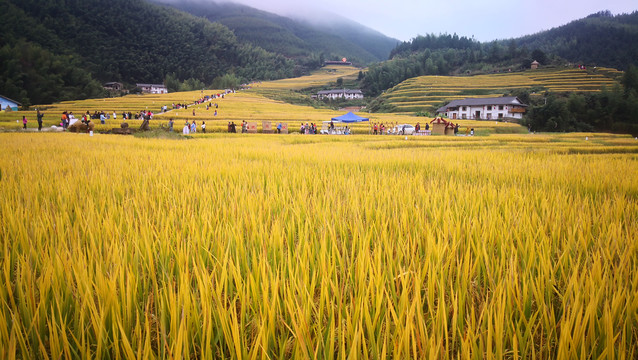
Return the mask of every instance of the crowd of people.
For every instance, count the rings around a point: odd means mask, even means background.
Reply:
[[[313,123],[306,123],[305,126],[302,122],[300,129],[300,134],[317,134],[317,128],[315,124]]]
[[[370,124],[370,133],[375,135],[390,134],[409,134],[404,127],[402,128],[396,122],[392,123],[375,122]],[[118,120],[118,115],[116,111],[109,113],[102,111],[87,112],[81,115],[80,121],[88,126],[91,121],[99,119],[101,124],[105,124],[109,119]],[[222,99],[230,92],[234,92],[234,90],[227,90],[223,93],[213,94],[204,96],[194,101],[194,105],[206,103],[206,110],[215,108],[213,116],[218,116],[219,103],[212,101],[215,99]],[[132,119],[149,121],[153,118],[154,113],[147,109],[134,113],[127,111],[121,112],[121,120],[127,120]],[[302,122],[300,126],[300,134],[309,135],[324,133],[336,133],[331,131],[326,132],[325,125],[323,130],[320,133],[316,123]],[[64,111],[61,116],[60,126],[64,129],[66,129],[77,120],[72,112]],[[192,134],[198,132],[198,125],[194,119],[191,123],[187,120],[182,131],[185,134]],[[38,130],[42,130],[42,125],[44,114],[38,110],[36,115],[38,123]],[[237,133],[235,122],[228,122],[227,132],[232,133]],[[172,103],[172,109],[187,109],[190,105],[178,103]],[[248,123],[244,120],[241,124],[241,133],[248,133]],[[351,134],[351,129],[347,126],[339,129],[339,134]],[[280,121],[276,126],[275,131],[280,134],[284,126]],[[421,132],[421,125],[418,121],[413,129],[415,133]],[[202,133],[206,133],[206,124],[204,120],[199,127]],[[168,124],[168,130],[173,132],[174,124],[172,117]],[[474,129],[467,128],[465,132],[465,136],[474,135]],[[459,131],[459,125],[458,123],[453,126],[454,135],[457,135]],[[23,116],[22,123],[25,130],[27,127],[27,117]],[[162,105],[160,109],[162,113],[168,111],[168,105]],[[331,121],[328,128],[333,131],[335,130],[335,124]],[[425,122],[425,130],[430,130],[430,124]],[[193,116],[197,115],[194,108]]]

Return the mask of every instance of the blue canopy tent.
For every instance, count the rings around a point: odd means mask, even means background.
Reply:
[[[336,121],[346,123],[353,123],[358,122],[369,121],[369,119],[358,116],[351,112],[346,113],[348,114],[340,115],[342,116],[332,118],[333,121]]]

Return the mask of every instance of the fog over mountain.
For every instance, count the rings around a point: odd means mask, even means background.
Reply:
[[[351,0],[346,2],[338,0],[306,1],[299,0],[232,0],[235,2],[293,18],[299,18],[319,23],[330,20],[336,15],[350,19],[384,34],[405,41],[419,35],[444,33],[457,34],[475,38],[481,41],[519,37],[550,29],[603,10],[610,10],[613,14],[630,13],[638,8],[635,1],[625,0],[610,0],[603,2],[595,0],[574,0],[560,1],[548,0],[526,1],[488,0],[483,1],[467,0],[434,1],[430,0]],[[178,2],[182,0],[162,0]]]

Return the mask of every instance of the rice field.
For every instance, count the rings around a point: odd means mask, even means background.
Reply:
[[[321,122],[342,114],[334,111],[319,110],[303,106],[295,106],[263,97],[263,92],[286,92],[333,83],[339,78],[356,78],[360,69],[350,66],[326,66],[307,76],[250,84],[249,89],[225,96],[224,99],[218,98],[212,101],[219,104],[218,115],[214,116],[215,107],[206,112],[206,104],[192,106],[187,109],[178,109],[159,115],[160,109],[164,105],[171,109],[173,104],[191,104],[207,95],[223,93],[223,89],[208,89],[199,91],[179,92],[164,94],[133,94],[121,97],[67,101],[53,104],[44,104],[32,106],[30,111],[8,112],[0,111],[0,131],[14,130],[22,128],[21,120],[23,115],[29,120],[28,127],[37,128],[36,109],[40,109],[45,114],[43,123],[45,127],[59,125],[62,112],[73,112],[77,119],[88,110],[91,114],[103,111],[112,117],[113,111],[118,115],[116,120],[107,120],[106,127],[96,123],[96,131],[105,131],[118,126],[122,121],[122,111],[138,113],[142,110],[149,110],[157,114],[155,119],[160,120],[150,124],[166,124],[169,118],[173,118],[176,124],[194,120],[198,122],[205,121],[209,124],[209,131],[225,131],[228,121],[242,122],[242,120],[253,121],[292,122],[295,126],[308,122]],[[380,115],[377,120],[387,122],[394,121],[395,116]],[[128,121],[134,127],[142,122]],[[192,115],[192,109],[196,109],[195,116]]]
[[[603,134],[497,135],[482,137],[445,137],[331,136],[212,134],[183,141],[86,134],[25,132],[0,134],[0,240],[0,358],[63,358],[404,359],[507,359],[530,358],[555,359],[593,358],[636,359],[638,350],[638,141],[630,137]]]
[[[545,91],[556,92],[596,92],[605,87],[610,88],[618,84],[617,79],[621,72],[614,69],[602,68],[591,70],[550,68],[520,72],[470,76],[424,76],[412,78],[405,81],[386,92],[383,96],[401,112],[420,111],[433,111],[444,102],[471,97],[475,98],[492,97],[499,97],[514,89],[541,88]]]
[[[119,98],[91,99],[53,104],[40,107],[45,115],[43,122],[43,127],[59,126],[62,111],[71,111],[78,117],[87,111],[91,113],[108,109],[107,113],[117,112],[117,119],[108,119],[103,126],[98,120],[93,120],[96,132],[105,132],[119,127],[122,121],[122,111],[137,112],[148,109],[156,113],[150,124],[151,128],[167,127],[169,119],[173,119],[175,130],[179,131],[186,122],[196,121],[199,127],[203,121],[207,123],[207,132],[227,132],[228,121],[239,125],[242,121],[257,122],[259,130],[263,121],[268,121],[275,125],[280,122],[287,123],[291,132],[298,132],[301,124],[316,123],[320,129],[322,122],[345,113],[327,109],[316,109],[308,106],[294,105],[270,99],[260,94],[260,90],[240,91],[215,99],[209,103],[191,105],[186,109],[177,109],[162,113],[158,113],[162,105],[167,105],[170,109],[173,103],[183,103],[190,104],[205,95],[221,93],[220,89],[203,91],[162,94],[130,95]],[[423,124],[432,119],[398,114],[373,114],[363,113],[359,115],[371,118],[369,122],[349,125],[355,133],[368,134],[372,123],[397,124]],[[27,117],[30,131],[37,130],[35,106],[31,111],[0,112],[0,131],[21,131],[22,125],[21,119],[23,115]],[[498,122],[459,121],[459,125],[464,128],[471,127],[488,133],[496,131],[514,133],[527,130],[517,124]],[[138,128],[143,121],[134,119],[125,121],[133,128]],[[206,104],[217,104],[218,108],[212,107],[206,110]]]

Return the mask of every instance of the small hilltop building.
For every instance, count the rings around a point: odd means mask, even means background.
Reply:
[[[118,82],[108,82],[103,84],[104,89],[111,91],[122,91],[123,89],[123,84]]]

